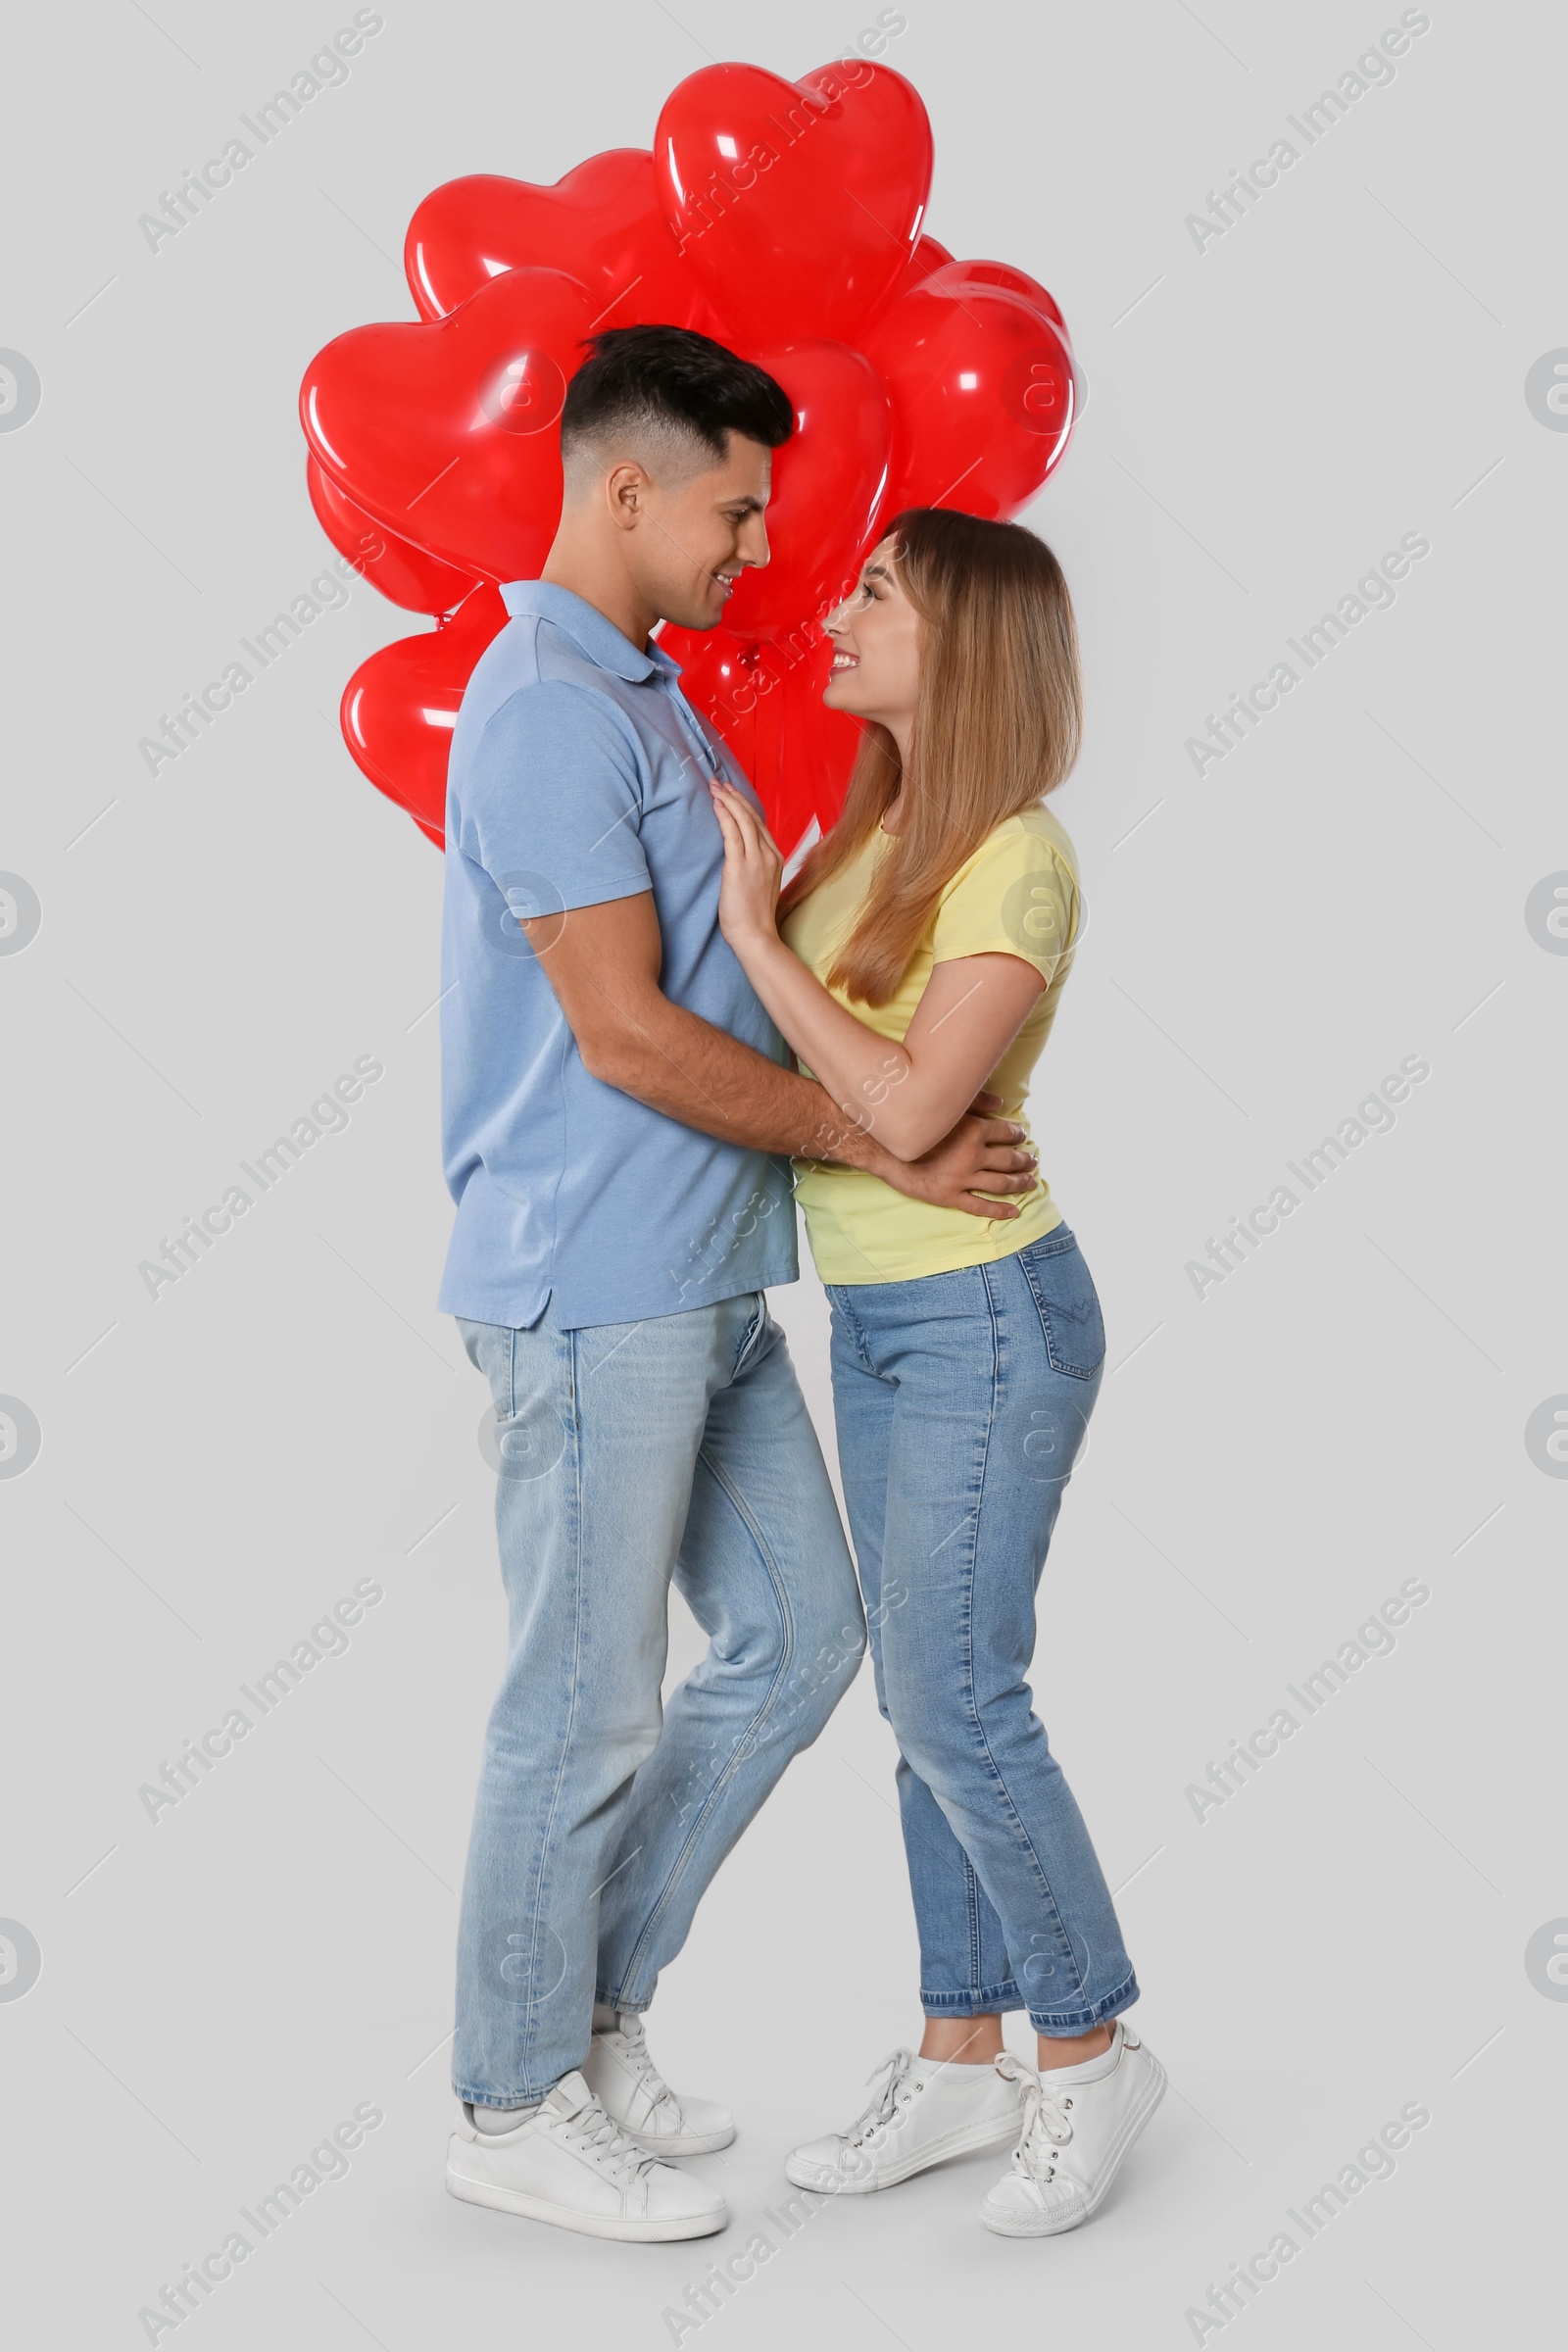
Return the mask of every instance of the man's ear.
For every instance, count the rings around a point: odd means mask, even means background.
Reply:
[[[617,528],[628,530],[635,528],[645,509],[650,480],[643,467],[634,461],[626,460],[613,466],[605,478],[604,492],[612,518]]]

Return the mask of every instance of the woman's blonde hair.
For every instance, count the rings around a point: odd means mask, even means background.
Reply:
[[[1068,775],[1078,753],[1082,717],[1079,656],[1071,600],[1052,549],[1027,529],[942,509],[904,512],[888,526],[899,581],[922,621],[918,693],[906,769],[887,728],[867,722],[838,822],[810,852],[779,902],[781,917],[859,852],[896,797],[906,801],[901,829],[887,838],[866,902],[827,977],[830,985],[872,1006],[892,999],[947,882],[1004,819],[1037,804]]]

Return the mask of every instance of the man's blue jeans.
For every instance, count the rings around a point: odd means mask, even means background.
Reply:
[[[1035,1593],[1059,1506],[1102,1379],[1105,1341],[1096,1289],[1071,1231],[1062,1223],[1039,1242],[999,1262],[906,1282],[831,1288],[834,1392],[842,1476],[868,1617],[879,1705],[899,1740],[898,1790],[921,1951],[921,2000],[928,2016],[965,2016],[1026,2007],[1038,2033],[1076,2035],[1130,2005],[1139,1995],[1107,1887],[1086,1827],[1033,1705],[1027,1677],[1035,1644]]]
[[[647,1322],[560,1331],[550,1311],[530,1330],[459,1322],[468,1354],[491,1382],[501,1448],[496,1520],[511,1623],[507,1669],[488,1726],[460,1919],[454,2087],[461,2099],[501,2109],[536,2101],[587,2056],[594,1999],[638,2012],[651,2002],[660,1969],[680,1950],[704,1888],[798,1750],[814,1740],[855,1673],[865,1644],[862,1609],[830,1484],[782,1334],[756,1293]],[[710,1642],[706,1656],[661,1710],[671,1577]]]

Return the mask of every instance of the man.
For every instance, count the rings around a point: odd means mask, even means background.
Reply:
[[[798,1277],[789,1153],[873,1168],[905,1191],[995,1215],[1034,1179],[1014,1126],[970,1116],[923,1163],[902,1164],[794,1068],[717,927],[722,847],[708,779],[745,780],[679,693],[677,665],[649,639],[659,618],[711,628],[745,565],[765,563],[771,453],[794,429],[788,396],[764,371],[686,330],[652,325],[603,334],[570,385],[562,418],[564,513],[542,578],[504,589],[512,619],[475,667],[453,735],[447,823],[443,1026],[444,1144],[457,1219],[440,1298],[492,1386],[500,1440],[497,1526],[512,1629],[506,1674],[490,1719],[463,1896],[453,2082],[465,2113],[448,2157],[455,2195],[601,2236],[644,2240],[704,2235],[726,2222],[723,2198],[664,2159],[726,2146],[734,2129],[723,2109],[671,2091],[649,2056],[641,2019],[710,1878],[797,1750],[817,1737],[864,1645],[860,1603],[826,1472],[765,1289]],[[672,1577],[711,1644],[661,1717]]]

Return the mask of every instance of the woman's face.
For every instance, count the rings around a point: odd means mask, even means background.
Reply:
[[[826,617],[823,626],[834,647],[833,669],[823,694],[827,706],[887,726],[901,742],[906,739],[915,712],[919,673],[919,616],[902,589],[895,560],[895,541],[883,541],[864,562],[857,590]]]

